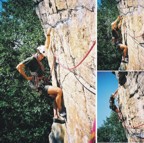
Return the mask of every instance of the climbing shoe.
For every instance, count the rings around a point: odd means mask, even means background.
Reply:
[[[60,111],[59,113],[61,117],[66,117],[66,112],[64,111]]]
[[[123,58],[122,61],[124,63],[128,63],[128,58]]]
[[[53,118],[53,122],[56,123],[64,124],[65,122],[66,121],[60,118]]]

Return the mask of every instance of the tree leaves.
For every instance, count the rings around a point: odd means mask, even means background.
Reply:
[[[121,54],[116,49],[112,43],[111,38],[112,37],[111,32],[111,22],[112,22],[117,18],[118,14],[117,6],[115,1],[111,0],[102,0],[102,3],[100,7],[99,5],[98,12],[98,28],[97,26],[98,34],[98,49],[97,47],[98,55],[98,70],[117,70],[120,64],[121,58]]]
[[[121,122],[119,122],[118,115],[116,113],[112,112],[109,118],[105,119],[107,120],[103,122],[105,123],[100,127],[98,129],[98,142],[127,142],[127,138],[126,137],[125,132],[121,124]]]
[[[52,113],[53,112],[52,107],[52,101],[46,96],[42,98],[36,92],[31,90],[26,80],[20,75],[16,69],[16,65],[27,57],[31,55],[35,52],[36,47],[40,44],[44,44],[45,37],[39,20],[35,12],[34,5],[34,1],[24,0],[10,0],[4,4],[4,10],[0,16],[0,60],[0,87],[1,85],[0,92],[0,130],[1,128],[0,135],[0,142],[5,143],[40,143],[38,142],[47,143],[47,136],[50,131],[53,116]]]

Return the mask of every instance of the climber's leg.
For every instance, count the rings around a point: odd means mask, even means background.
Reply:
[[[120,29],[122,24],[122,16],[120,16],[119,20],[120,18],[118,25],[118,29]]]
[[[58,109],[59,113],[62,109],[62,98],[63,94],[61,88],[57,87],[49,86],[47,91],[49,95],[56,95],[55,99],[56,105]]]
[[[128,52],[128,47],[127,46],[123,44],[119,44],[118,47],[123,53],[122,58],[125,62],[127,60]]]
[[[55,98],[55,100],[56,106],[60,116],[65,117],[66,117],[66,110],[64,109],[62,109],[62,105],[63,93],[61,88],[48,85],[47,84],[44,88],[47,92],[49,96]]]
[[[119,15],[116,20],[111,23],[111,26],[112,30],[117,28],[118,26],[118,21],[119,21],[121,17]]]
[[[125,57],[127,57],[128,53],[128,47],[126,45],[123,51],[124,58]]]
[[[59,118],[57,108],[56,102],[54,101],[53,109],[54,117],[55,118]]]
[[[54,113],[53,122],[57,123],[61,123],[61,124],[65,123],[65,120],[59,116],[58,111],[58,109],[55,101],[54,100],[53,111]]]

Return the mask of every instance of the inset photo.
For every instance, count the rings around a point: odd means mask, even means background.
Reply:
[[[97,28],[98,44],[97,48],[98,62],[98,70],[123,70],[121,71],[130,70],[143,70],[144,68],[144,14],[144,2],[141,0],[122,0],[118,1],[110,0],[100,0],[102,1],[98,3],[98,11],[97,18],[98,22]]]
[[[98,72],[97,77],[98,75],[98,83],[97,81],[98,89],[98,96],[97,107],[98,111],[97,118],[97,141],[100,142],[144,142],[144,85],[144,72],[128,71],[130,72],[115,71],[111,71],[109,72]]]

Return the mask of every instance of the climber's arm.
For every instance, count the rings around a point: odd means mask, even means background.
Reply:
[[[16,68],[23,77],[27,80],[32,80],[32,77],[27,76],[24,70],[25,66],[23,63],[19,63],[21,64],[18,64]]]
[[[52,29],[50,28],[47,33],[46,38],[45,44],[45,48],[48,49],[50,45],[50,40],[51,34],[50,36],[51,32]]]
[[[111,95],[110,99],[113,100],[114,100],[118,93],[118,89]]]
[[[111,23],[111,26],[112,30],[117,28],[117,24],[120,19],[120,17],[119,15],[115,21]]]
[[[122,17],[121,17],[118,25],[118,29],[120,29],[122,24]]]
[[[118,89],[117,89],[114,94],[115,95],[119,94],[118,93]]]

